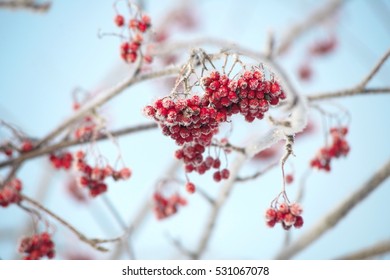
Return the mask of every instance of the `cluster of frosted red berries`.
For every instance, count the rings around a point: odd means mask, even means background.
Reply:
[[[131,34],[129,39],[121,44],[120,49],[122,58],[125,62],[130,63],[134,63],[139,55],[142,55],[141,51],[141,47],[144,39],[143,34],[150,30],[151,24],[151,18],[147,15],[139,15],[130,19],[127,24],[123,15],[117,14],[114,20],[115,24],[119,27],[128,29],[130,34]],[[145,62],[151,63],[153,58],[149,55],[143,55]]]
[[[0,190],[0,206],[5,207],[7,207],[9,204],[16,203],[20,202],[22,199],[20,195],[20,193],[22,189],[22,183],[19,179],[15,178],[11,180],[1,189]]]
[[[350,147],[348,143],[345,138],[348,132],[348,127],[335,127],[330,129],[331,143],[328,147],[324,147],[319,150],[316,155],[314,159],[311,160],[310,165],[313,169],[314,168],[321,170],[329,171],[331,170],[330,163],[333,158],[338,158],[342,156],[346,156],[350,151]]]
[[[25,254],[24,259],[27,260],[37,260],[46,257],[50,259],[54,258],[55,254],[54,247],[54,243],[51,238],[50,234],[46,232],[42,232],[44,233],[34,235],[30,237],[26,237],[21,240],[19,247],[19,252]]]
[[[93,167],[88,164],[85,159],[85,154],[81,151],[76,152],[76,169],[82,173],[79,179],[79,184],[84,187],[87,187],[91,196],[95,197],[107,191],[107,184],[103,181],[109,177],[113,178],[115,180],[126,180],[130,178],[131,174],[131,170],[128,168],[123,168],[119,171],[115,171],[112,167],[108,165],[102,168],[97,166]]]
[[[297,203],[288,204],[284,202],[280,203],[278,207],[272,207],[266,210],[265,216],[266,224],[270,227],[274,227],[276,223],[281,223],[283,229],[288,230],[293,226],[296,228],[301,228],[304,222],[302,216],[301,217],[302,211],[302,207]]]
[[[226,121],[228,117],[234,114],[240,114],[244,116],[246,121],[251,122],[255,119],[262,119],[264,115],[268,110],[270,105],[278,105],[279,101],[285,99],[286,95],[277,81],[272,81],[266,80],[262,71],[256,70],[246,71],[235,80],[229,79],[226,75],[222,75],[218,72],[212,72],[208,77],[204,78],[202,82],[205,87],[205,97],[217,111],[216,117],[219,122]]]
[[[54,168],[59,169],[64,168],[62,169],[68,170],[71,168],[73,161],[73,155],[69,152],[60,152],[56,153],[51,153],[49,159]]]
[[[168,197],[164,196],[161,192],[156,192],[153,197],[154,208],[153,209],[156,216],[159,220],[169,217],[177,212],[179,207],[181,206],[185,206],[187,203],[187,201],[177,193],[172,195]]]
[[[210,73],[210,75],[201,79],[206,92],[202,96],[194,95],[188,98],[173,97],[169,96],[157,100],[151,105],[145,107],[144,111],[146,115],[154,119],[160,126],[164,135],[171,137],[181,148],[176,151],[175,156],[185,163],[185,170],[188,174],[193,171],[202,174],[213,168],[218,170],[213,173],[213,179],[217,182],[230,177],[229,169],[220,169],[221,163],[219,159],[210,156],[204,157],[203,155],[207,148],[211,145],[213,136],[218,132],[218,128],[221,123],[227,122],[229,117],[235,114],[242,114],[249,123],[256,118],[261,120],[271,105],[277,105],[281,99],[285,99],[286,97],[278,82],[273,80],[267,80],[261,71],[254,69],[250,71],[246,71],[236,79],[232,80],[216,71]]]

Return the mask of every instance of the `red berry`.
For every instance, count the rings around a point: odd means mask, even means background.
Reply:
[[[195,188],[196,189],[194,184],[190,182],[189,181],[186,185],[186,188],[187,192],[191,193],[191,194],[195,192]]]
[[[222,178],[221,173],[220,171],[216,171],[213,175],[213,178],[215,182],[220,182]]]
[[[118,27],[122,27],[124,24],[124,18],[123,16],[118,14],[117,16],[116,14],[115,20],[114,18],[115,23]]]
[[[228,179],[230,175],[230,171],[229,170],[225,168],[226,169],[222,169],[221,171],[221,175],[222,179]]]

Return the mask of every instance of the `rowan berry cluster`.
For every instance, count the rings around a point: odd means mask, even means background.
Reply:
[[[73,161],[73,157],[72,153],[68,152],[56,152],[58,153],[54,153],[50,154],[49,159],[54,168],[59,169],[64,168],[62,169],[68,170],[71,168]]]
[[[183,206],[187,205],[187,201],[177,193],[173,194],[169,196],[165,196],[160,192],[155,192],[153,196],[153,200],[154,206],[153,208],[155,215],[159,220],[167,218],[171,216],[177,212],[180,206]]]
[[[332,169],[330,165],[332,159],[341,157],[342,156],[347,156],[350,150],[350,146],[345,138],[348,132],[348,127],[334,127],[330,129],[331,142],[330,145],[322,148],[318,151],[315,157],[310,161],[310,166],[319,170],[324,170],[328,172]]]
[[[54,246],[54,242],[53,242],[50,234],[46,232],[42,232],[44,233],[34,235],[30,237],[26,237],[21,240],[19,247],[19,253],[26,254],[24,257],[25,260],[37,260],[46,257],[50,259],[54,258],[55,254]]]
[[[201,80],[205,92],[202,96],[194,95],[188,97],[168,96],[157,100],[151,105],[145,107],[144,112],[147,116],[153,118],[160,126],[164,135],[171,137],[181,148],[175,152],[175,157],[184,162],[186,173],[195,172],[203,174],[212,168],[216,169],[212,178],[217,182],[230,177],[230,171],[224,167],[221,171],[221,162],[218,157],[204,156],[206,149],[211,146],[213,137],[218,133],[220,124],[229,121],[229,117],[235,114],[242,114],[247,122],[253,122],[255,118],[262,119],[271,105],[276,105],[286,97],[278,82],[273,79],[268,81],[261,70],[254,68],[250,71],[245,71],[235,79],[230,79],[227,75],[221,74],[217,71],[212,72]]]
[[[144,34],[150,30],[151,24],[151,20],[149,16],[145,14],[137,13],[129,19],[127,21],[123,15],[118,13],[114,19],[115,25],[123,29],[127,29],[129,36],[127,41],[121,43],[120,49],[121,57],[125,62],[129,63],[133,63],[137,60],[138,56],[143,57],[144,61],[148,63],[152,63],[152,57],[149,55],[142,54],[141,48],[144,40]]]
[[[229,79],[226,75],[222,75],[218,72],[212,72],[209,76],[204,78],[202,82],[205,87],[205,96],[213,107],[217,110],[217,114],[216,118],[221,122],[226,121],[228,117],[237,114],[242,114],[247,122],[253,122],[255,118],[262,119],[264,115],[269,109],[270,105],[278,105],[279,101],[285,99],[286,95],[277,81],[267,80],[261,70],[254,69],[251,71],[246,71],[235,80]]]
[[[131,174],[131,170],[128,168],[123,168],[117,171],[115,170],[109,165],[102,167],[97,166],[93,167],[86,162],[86,155],[81,151],[76,152],[76,169],[81,172],[81,176],[79,178],[79,184],[84,187],[87,187],[91,196],[95,197],[107,191],[107,184],[103,181],[111,176],[115,181],[120,180],[126,180],[130,178]]]
[[[285,201],[277,206],[268,208],[265,213],[266,224],[270,227],[274,227],[276,223],[281,223],[283,229],[288,230],[293,226],[296,228],[301,228],[304,222],[302,216],[301,217],[302,211],[302,207],[297,203],[287,204]]]
[[[6,207],[10,204],[15,203],[19,203],[22,199],[20,195],[20,193],[22,189],[22,183],[19,179],[15,178],[5,184],[5,186],[1,189],[0,190],[0,206],[5,207]]]

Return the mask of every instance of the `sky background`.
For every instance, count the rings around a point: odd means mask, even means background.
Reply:
[[[72,92],[77,86],[97,94],[130,74],[132,69],[119,58],[119,39],[114,37],[98,38],[98,31],[111,32],[116,31],[113,21],[115,15],[111,1],[55,1],[47,14],[38,14],[27,11],[0,11],[0,118],[15,125],[32,137],[42,137],[72,113]],[[349,1],[331,22],[313,30],[299,40],[288,53],[278,60],[299,92],[305,94],[349,87],[360,81],[390,46],[390,1],[357,1]],[[347,109],[351,117],[349,140],[352,149],[347,158],[334,161],[331,174],[315,172],[307,179],[305,196],[303,201],[305,225],[302,229],[292,231],[291,238],[295,239],[308,230],[325,214],[356,189],[390,158],[388,115],[390,95],[345,98],[324,104],[330,111],[338,106]],[[236,185],[217,221],[217,225],[203,259],[270,259],[282,248],[285,234],[279,226],[269,230],[264,223],[263,214],[270,202],[280,192],[281,178],[279,169],[274,169],[257,180]],[[227,1],[194,1],[191,9],[198,21],[197,29],[188,31],[177,29],[171,40],[205,37],[215,37],[233,41],[255,50],[263,50],[270,30],[279,38],[288,27],[301,20],[318,6],[320,1]],[[125,221],[132,221],[146,200],[150,198],[157,181],[163,177],[171,164],[175,144],[157,130],[119,138],[118,142],[125,162],[133,171],[132,179],[124,183],[111,183],[107,196],[114,204]],[[86,204],[79,204],[70,198],[64,187],[69,177],[65,171],[52,171],[46,157],[28,161],[17,175],[23,181],[26,194],[40,199],[47,207],[68,220],[88,236],[110,238],[121,234],[121,227],[114,222],[102,199],[98,198]],[[390,224],[388,204],[390,197],[390,181],[387,180],[363,202],[351,211],[340,223],[295,257],[299,259],[329,259],[354,251],[390,237]],[[172,244],[171,238],[179,239],[188,250],[196,247],[210,209],[206,202],[198,195],[190,196],[183,192],[190,203],[175,216],[158,222],[150,212],[132,239],[136,257],[140,259],[174,259],[185,258]],[[129,88],[102,109],[112,129],[148,122],[142,114],[142,108],[157,97],[170,93],[163,81],[154,81]],[[17,243],[30,220],[29,216],[16,206],[0,209],[0,259],[20,258],[16,252]],[[294,149],[296,157],[290,159],[297,179],[307,170],[309,160],[325,142],[320,114],[313,110],[311,118],[315,124],[315,133],[298,141]],[[308,47],[316,40],[326,37],[331,31],[337,36],[338,47],[333,54],[312,61],[314,75],[311,82],[301,82],[296,75],[298,66],[305,60]],[[111,254],[99,254],[90,249],[65,228],[54,222],[56,228],[54,238],[59,258],[83,255],[99,259],[109,258]],[[156,30],[169,10],[178,6],[181,1],[145,1],[145,10],[151,16]],[[247,125],[237,118],[232,137],[232,143],[245,143],[251,131],[262,128],[259,124]],[[192,176],[194,182],[212,197],[216,196],[221,186],[212,181],[210,173],[203,176]],[[390,63],[388,62],[369,85],[378,86],[389,86]],[[117,155],[117,149],[111,142],[99,143],[100,150],[113,161]],[[255,163],[250,161],[242,171],[244,175],[266,167],[266,162]],[[298,185],[296,181],[288,190],[290,198],[294,198]],[[0,143],[6,138],[5,130],[0,130]],[[183,172],[179,169],[178,176],[183,178]],[[381,258],[390,259],[389,253]],[[128,258],[125,253],[118,258]]]

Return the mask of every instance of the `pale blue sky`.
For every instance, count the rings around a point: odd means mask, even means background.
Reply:
[[[54,1],[52,8],[47,14],[36,14],[24,11],[0,11],[0,118],[15,124],[33,137],[42,137],[71,113],[71,92],[76,87],[99,91],[112,85],[129,73],[119,57],[119,39],[111,37],[97,38],[98,29],[109,32],[115,30],[112,21],[114,14],[111,1]],[[349,139],[351,146],[351,155],[334,163],[332,174],[316,173],[307,181],[307,192],[303,202],[305,227],[292,233],[293,239],[307,230],[325,213],[361,184],[390,157],[388,120],[389,94],[336,100],[338,104],[348,109],[352,117]],[[347,87],[359,81],[390,46],[390,22],[379,15],[372,1],[348,1],[334,22],[339,45],[335,54],[315,61],[315,80],[307,85],[296,80],[296,69],[303,58],[307,45],[326,32],[326,28],[318,28],[299,40],[289,54],[279,60],[299,92],[307,93]],[[284,233],[279,227],[270,230],[264,226],[263,213],[280,188],[280,171],[274,170],[256,181],[237,185],[222,211],[209,247],[203,258],[218,259],[268,259],[273,257],[282,245]],[[269,29],[279,36],[291,24],[300,20],[320,1],[232,1],[197,1],[195,10],[202,20],[196,31],[182,35],[175,34],[176,39],[206,36],[228,39],[257,50],[263,50]],[[157,178],[165,175],[162,167],[169,166],[175,147],[173,143],[157,130],[119,139],[125,162],[133,169],[134,176],[127,183],[110,185],[109,196],[126,221],[135,216],[144,199],[148,198]],[[390,181],[388,180],[363,203],[357,207],[337,226],[296,257],[302,259],[323,259],[335,257],[390,237],[390,221],[388,217],[388,200],[390,196]],[[167,236],[177,237],[190,249],[196,246],[208,212],[208,205],[196,195],[189,198],[189,205],[175,217],[158,223],[151,214],[133,239],[137,257],[143,259],[180,258],[178,251],[172,247]],[[97,199],[87,207],[78,205],[69,200],[63,188],[66,177],[65,172],[57,172],[51,179],[44,203],[54,211],[60,213],[91,237],[114,237],[122,232],[118,226],[109,222],[110,217],[101,200]],[[156,83],[136,85],[115,99],[105,108],[113,127],[117,128],[148,121],[141,113],[142,108],[165,90]],[[15,258],[15,249],[22,225],[27,221],[26,214],[15,206],[0,210],[0,259]],[[306,170],[310,158],[323,143],[323,135],[320,133],[297,143],[292,161],[298,176]],[[24,181],[26,193],[35,196],[41,178],[49,169],[46,157],[26,163],[18,176]],[[68,230],[58,224],[55,238],[60,257],[79,248],[89,252],[87,247],[79,244]],[[156,23],[177,1],[155,2],[145,1],[147,11]],[[207,176],[194,178],[210,195],[216,195],[220,187]],[[371,83],[378,86],[389,85],[390,62]],[[105,143],[100,147],[115,159],[116,151],[111,143]],[[384,13],[390,11],[390,1],[378,1],[385,5]],[[242,172],[252,172],[256,167],[250,164]],[[233,137],[236,143],[244,140],[239,133]],[[319,132],[321,123],[318,114],[314,113]],[[293,198],[297,187],[295,183],[290,191]],[[248,126],[238,131],[247,132]],[[106,258],[98,253],[96,258]]]

